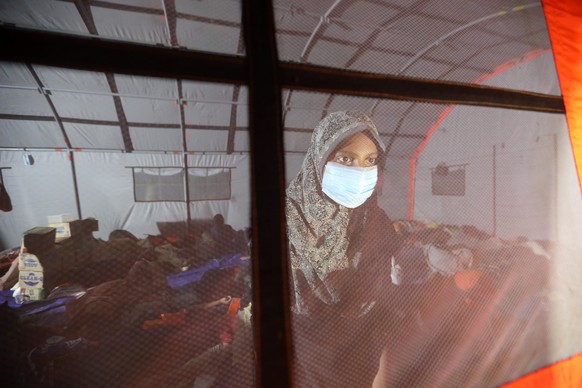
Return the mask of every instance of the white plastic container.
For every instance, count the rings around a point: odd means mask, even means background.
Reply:
[[[53,224],[57,224],[66,223],[74,220],[73,216],[69,214],[61,214],[57,215],[52,215],[47,217],[49,225]]]

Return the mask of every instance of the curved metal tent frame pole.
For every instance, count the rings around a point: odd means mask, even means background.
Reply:
[[[451,112],[454,109],[455,105],[447,106],[435,122],[427,131],[424,139],[409,157],[409,175],[408,206],[407,217],[410,221],[414,218],[415,202],[416,168],[416,162],[422,153],[439,126]],[[480,76],[476,83],[479,84],[513,67],[551,52],[551,50],[542,50],[529,55],[525,55],[519,60],[509,60],[505,66],[500,66],[495,72],[485,75]],[[493,213],[494,220],[492,225],[496,225],[496,207],[494,204]],[[493,194],[495,197],[495,190]]]
[[[430,44],[420,50],[409,60],[402,66],[396,74],[401,75],[411,66],[419,60],[425,54],[433,48],[438,46],[452,36],[464,31],[473,26],[485,21],[504,16],[512,12],[517,12],[536,7],[541,6],[541,4],[535,3],[531,4],[515,7],[508,11],[502,11],[476,19],[441,36]],[[372,113],[379,103],[378,99],[372,108]]]
[[[77,214],[78,219],[82,219],[82,214],[80,200],[76,170],[74,154],[72,151],[71,143],[62,121],[51,98],[50,93],[45,90],[43,83],[33,67],[29,62],[26,66],[36,83],[40,92],[42,93],[49,107],[54,120],[60,131],[63,137],[63,138],[67,152],[67,157],[70,162],[71,171],[73,183],[73,187],[76,206]]]
[[[433,48],[436,47],[452,36],[464,31],[473,26],[488,20],[504,16],[512,12],[518,12],[527,9],[541,6],[541,4],[535,3],[532,4],[515,7],[508,11],[502,11],[476,19],[445,34],[441,36],[433,42],[417,52],[410,60],[406,62],[396,74],[401,75],[411,66],[425,54]]]
[[[306,43],[301,53],[300,58],[300,62],[305,62],[310,53],[317,35],[319,34],[322,28],[325,24],[329,22],[329,18],[334,9],[339,5],[342,0],[336,0],[321,17],[318,23],[311,34]],[[283,104],[283,125],[285,125],[286,114],[288,110],[288,108],[293,91],[289,90],[285,96],[285,100]]]
[[[444,34],[420,50],[402,66],[395,75],[397,76],[401,75],[428,52],[433,48],[438,46],[449,38],[458,34],[482,22],[505,16],[511,13],[518,12],[541,6],[538,2],[514,7],[508,10],[503,10],[474,20]],[[334,10],[336,10],[340,4],[341,0],[336,0],[319,18],[318,23],[310,35],[300,55],[300,62],[305,63],[310,52],[315,43],[317,38],[322,32],[324,26],[332,20],[331,16]],[[288,90],[285,96],[283,107],[283,122],[285,122],[286,115],[288,111],[293,90]],[[330,95],[322,112],[322,117],[326,116],[327,110],[335,96]],[[377,99],[369,110],[372,117],[381,100]],[[383,31],[390,28],[395,23],[394,21],[379,29]],[[373,32],[369,39],[373,39],[377,32]],[[348,61],[348,64],[353,62],[353,58]]]

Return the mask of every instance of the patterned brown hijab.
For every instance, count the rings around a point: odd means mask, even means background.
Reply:
[[[384,146],[380,139],[377,128],[365,114],[358,112],[335,112],[327,116],[318,124],[313,133],[310,146],[308,150],[300,172],[287,188],[287,199],[286,208],[290,257],[295,299],[293,310],[297,313],[308,314],[308,308],[305,302],[307,295],[301,295],[307,291],[313,293],[321,301],[329,305],[339,301],[339,296],[329,280],[329,275],[334,272],[356,267],[359,259],[357,254],[349,253],[350,244],[359,233],[363,222],[359,209],[375,199],[375,195],[359,208],[351,209],[338,205],[321,191],[323,168],[329,156],[341,141],[358,132],[366,132],[377,145],[380,153],[384,152]],[[354,217],[361,218],[355,227]],[[308,287],[300,286],[306,283]]]

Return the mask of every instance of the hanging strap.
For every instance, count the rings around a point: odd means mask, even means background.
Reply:
[[[3,184],[1,182],[0,184],[0,210],[7,212],[11,211],[13,209],[10,197]]]

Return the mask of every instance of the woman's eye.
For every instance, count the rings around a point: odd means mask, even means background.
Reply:
[[[369,166],[373,166],[377,164],[377,158],[375,157],[371,157],[366,160],[368,161],[366,161]]]
[[[336,162],[339,163],[346,165],[351,164],[352,160],[353,160],[351,157],[339,155],[339,156],[336,157]]]

